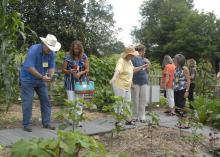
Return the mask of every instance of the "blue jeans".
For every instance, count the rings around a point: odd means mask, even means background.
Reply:
[[[25,127],[29,126],[31,120],[32,112],[32,104],[34,95],[34,91],[36,91],[37,95],[39,96],[41,108],[41,112],[42,124],[44,125],[48,125],[50,124],[51,112],[51,106],[48,95],[48,89],[46,85],[42,80],[28,81],[23,81],[22,79],[21,84],[21,93],[22,103],[23,121],[23,126]]]

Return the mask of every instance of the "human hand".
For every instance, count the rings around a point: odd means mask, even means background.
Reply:
[[[144,64],[143,66],[142,64],[142,69],[144,70],[148,68],[149,65],[148,64]]]
[[[72,69],[68,71],[71,73],[69,74],[73,74],[78,72],[76,71],[78,70]]]
[[[187,98],[189,96],[189,92],[187,91],[185,91],[184,98]]]
[[[45,75],[45,76],[42,77],[42,80],[48,82],[52,81],[51,80],[51,77],[49,77]]]
[[[111,84],[113,84],[114,83],[116,79],[114,78],[113,78],[108,82]]]

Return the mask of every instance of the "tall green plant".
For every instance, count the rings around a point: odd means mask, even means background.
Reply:
[[[21,20],[20,15],[18,12],[12,11],[8,12],[7,6],[16,2],[16,0],[2,0],[0,4],[0,20],[1,18],[0,27],[0,64],[1,62],[0,71],[0,94],[1,103],[6,103],[8,108],[10,103],[13,99],[16,94],[15,94],[18,75],[17,66],[14,61],[15,59],[15,54],[18,53],[19,49],[17,49],[18,40],[22,37],[25,39],[24,30],[24,25],[22,21]]]
[[[102,112],[102,108],[107,105],[114,102],[111,98],[113,95],[113,94],[109,81],[112,77],[114,72],[114,69],[116,65],[117,59],[120,57],[118,56],[120,55],[116,54],[114,55],[103,57],[90,56],[89,61],[90,59],[90,78],[95,81],[96,89],[93,101],[94,101],[94,104],[96,104],[98,110]]]
[[[75,131],[76,127],[80,125],[78,124],[84,120],[85,120],[84,113],[82,111],[81,107],[78,105],[82,105],[83,107],[90,108],[95,108],[95,106],[93,104],[82,99],[77,99],[73,101],[66,100],[64,104],[65,105],[61,111],[56,114],[56,117],[61,120],[65,121],[66,119],[68,122],[68,124],[63,123],[60,127],[64,129],[69,126],[67,125],[71,123],[73,131]]]
[[[212,67],[212,64],[208,61],[209,60],[201,59],[197,67],[196,85],[196,93],[199,95],[203,95],[203,96],[207,95],[209,96],[213,96],[215,87],[216,85],[216,77]]]
[[[110,105],[106,106],[104,106],[103,110],[109,112],[110,112],[110,114],[114,117],[116,121],[115,125],[115,129],[114,128],[113,132],[116,131],[118,134],[123,128],[121,124],[122,122],[127,120],[131,115],[132,113],[130,107],[130,102],[126,102],[122,97],[114,96],[112,96],[111,99],[114,100],[114,103]]]

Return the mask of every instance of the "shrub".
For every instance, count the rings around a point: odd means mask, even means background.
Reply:
[[[199,121],[204,124],[208,122],[212,125],[218,127],[220,127],[220,101],[215,99],[211,99],[200,96],[198,96],[192,104],[196,111],[198,116]]]
[[[108,81],[112,78],[116,64],[117,61],[119,57],[118,53],[114,55],[108,56],[99,58],[95,56],[91,55],[89,59],[90,63],[90,79],[94,80],[96,88],[95,95],[93,101],[97,107],[98,111],[102,111],[103,106],[105,106],[113,102],[114,101],[110,98],[115,94],[113,94],[111,86]]]
[[[195,90],[197,94],[197,95],[201,95],[205,96],[206,95],[213,96],[216,83],[216,77],[212,67],[212,65],[209,61],[202,59],[201,59],[197,67],[196,85],[196,89]]]

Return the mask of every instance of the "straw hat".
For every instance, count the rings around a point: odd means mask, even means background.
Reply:
[[[53,35],[49,34],[45,37],[47,38],[40,37],[40,38],[45,45],[52,51],[59,51],[60,47],[61,49],[61,45],[57,40],[57,38]]]
[[[125,48],[123,53],[121,55],[122,58],[124,58],[128,55],[138,56],[139,54],[136,50],[135,52],[135,48],[132,46],[127,47]]]

